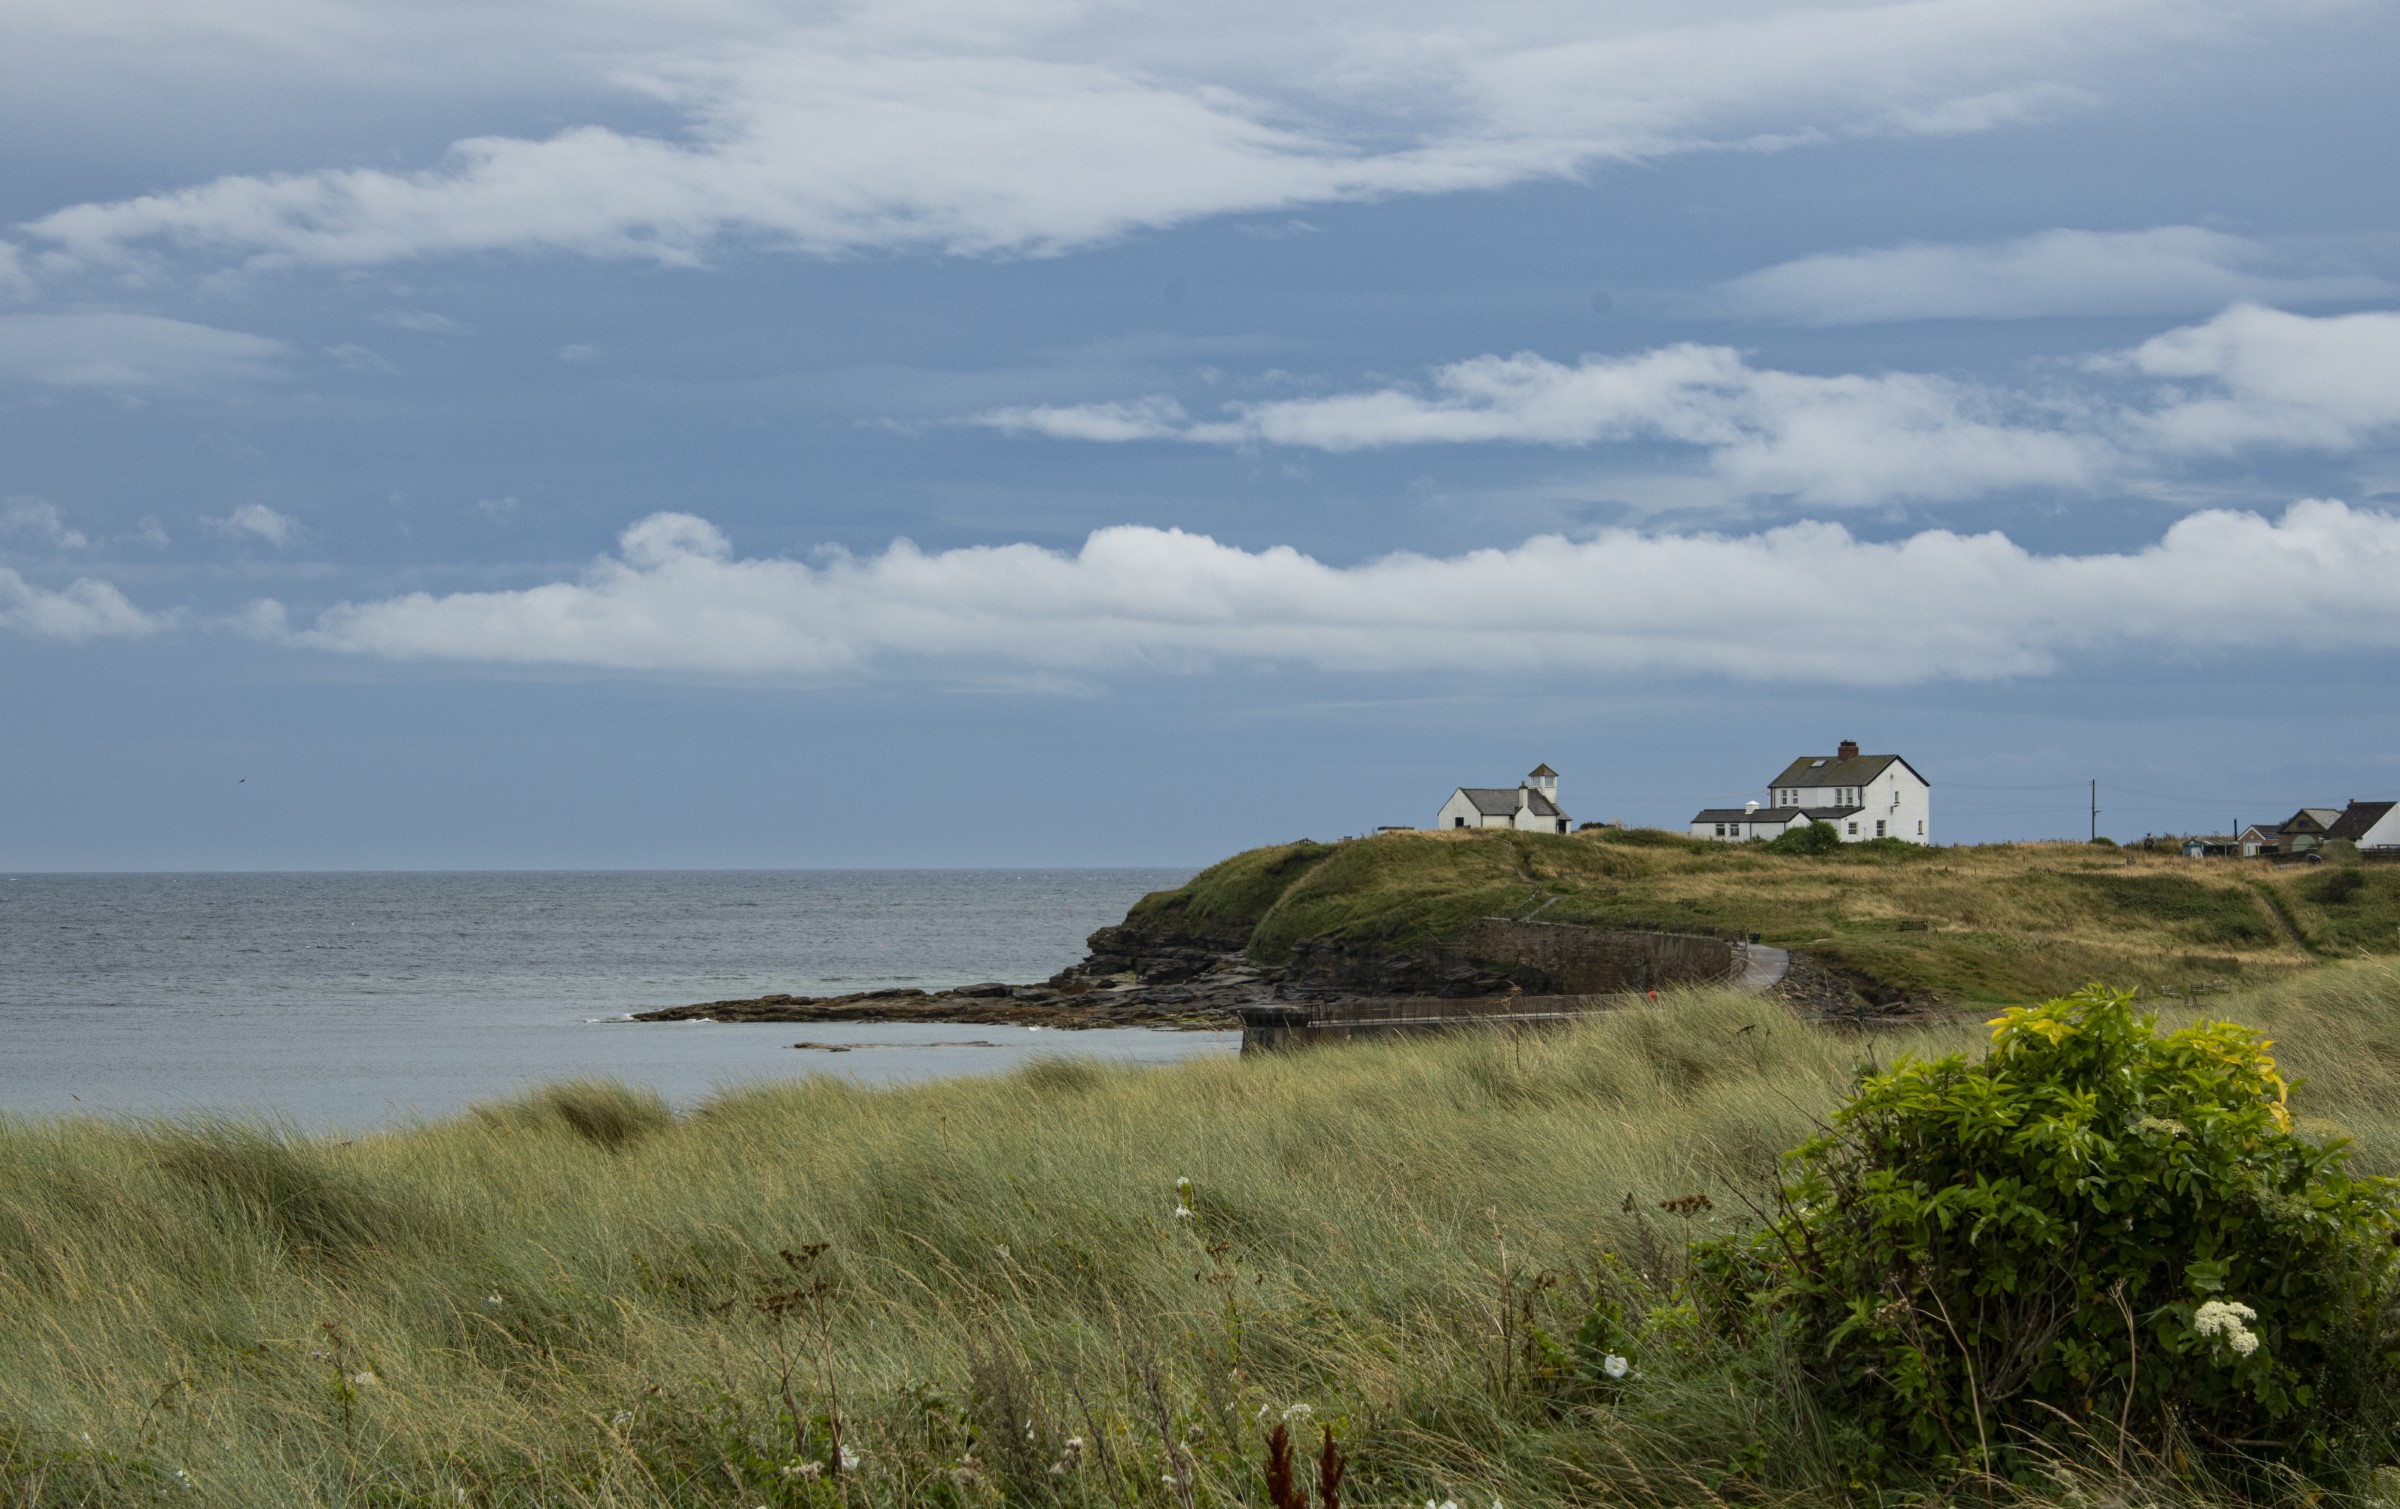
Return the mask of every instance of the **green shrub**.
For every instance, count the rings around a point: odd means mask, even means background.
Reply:
[[[2366,877],[2360,868],[2346,867],[2332,871],[2317,880],[2308,893],[2310,899],[2324,905],[2342,905],[2351,902],[2366,886]]]
[[[1811,822],[1791,829],[1764,845],[1768,852],[1787,855],[1823,855],[1838,851],[1844,846],[1841,836],[1833,823]]]
[[[1791,1153],[1776,1210],[1758,1231],[1703,1247],[1699,1261],[1735,1322],[1784,1329],[1830,1418],[1854,1423],[1849,1447],[1869,1470],[2022,1469],[2036,1442],[2118,1449],[2120,1429],[2154,1444],[2170,1421],[2200,1448],[2278,1451],[2313,1462],[2339,1446],[2390,1365],[2379,1329],[2395,1280],[2395,1183],[2348,1173],[2345,1145],[2295,1133],[2268,1043],[2243,1026],[2209,1023],[2164,1035],[2122,995],[2097,988],[2002,1016],[1987,1058],[1913,1061],[1864,1079],[1826,1131]]]

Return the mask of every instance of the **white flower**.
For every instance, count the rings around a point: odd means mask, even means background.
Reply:
[[[1174,1212],[1174,1217],[1178,1219],[1194,1219],[1195,1212],[1187,1205],[1178,1204]]]
[[[617,1428],[622,1428],[632,1425],[636,1417],[629,1411],[619,1411],[611,1417],[611,1426]]]
[[[1284,1410],[1281,1417],[1284,1422],[1306,1424],[1313,1416],[1313,1408],[1305,1403],[1295,1403]]]
[[[779,1470],[781,1476],[791,1479],[814,1480],[820,1477],[822,1472],[822,1465],[812,1460],[787,1464]]]
[[[2195,1334],[2204,1337],[2221,1337],[2236,1355],[2246,1357],[2255,1352],[2260,1341],[2245,1323],[2257,1319],[2256,1311],[2243,1303],[2210,1299],[2195,1309],[2192,1324]]]
[[[349,1376],[347,1381],[353,1386],[362,1387],[374,1387],[381,1381],[372,1370],[363,1370],[355,1374]]]
[[[502,1297],[499,1293],[495,1292],[488,1295],[485,1302],[487,1307],[495,1309],[503,1307],[504,1302]]]
[[[1000,1245],[995,1248],[996,1253],[1004,1262],[1013,1258],[1012,1249],[1007,1245]]]
[[[1611,1353],[1604,1356],[1602,1369],[1610,1379],[1622,1379],[1629,1371],[1629,1360],[1623,1356]]]
[[[840,1463],[843,1471],[855,1471],[860,1467],[862,1458],[845,1443],[839,1450]]]

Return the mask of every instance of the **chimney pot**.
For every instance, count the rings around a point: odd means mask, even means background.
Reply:
[[[1845,761],[1859,758],[1860,748],[1855,740],[1845,740],[1840,743],[1837,753],[1837,758]]]

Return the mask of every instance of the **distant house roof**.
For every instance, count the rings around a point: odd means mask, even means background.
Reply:
[[[2356,841],[2362,838],[2396,806],[2400,806],[2400,802],[2362,802],[2354,800],[2326,830],[2326,837]]]
[[[1787,825],[1800,816],[1819,821],[1831,821],[1853,815],[1865,809],[1857,806],[1802,808],[1762,806],[1754,811],[1747,809],[1703,809],[1690,821],[1714,823],[1739,820],[1780,822]]]
[[[2312,832],[2323,833],[2341,816],[2341,809],[2327,808],[2302,808],[2279,827],[2278,832],[2303,834]]]
[[[1546,778],[1557,779],[1559,773],[1545,763],[1540,764],[1529,774],[1531,778]]]
[[[1931,785],[1902,758],[1895,755],[1861,755],[1847,760],[1831,757],[1800,757],[1769,783],[1771,788],[1868,785],[1896,762],[1924,783]]]
[[[1492,816],[1512,815],[1517,811],[1520,792],[1524,793],[1529,808],[1535,816],[1553,818],[1565,816],[1544,793],[1530,788],[1461,788],[1458,792],[1467,797],[1481,815]]]

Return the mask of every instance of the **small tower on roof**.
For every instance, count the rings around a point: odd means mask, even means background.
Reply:
[[[1545,762],[1531,771],[1526,779],[1526,784],[1550,800],[1554,807],[1558,801],[1558,773]]]

